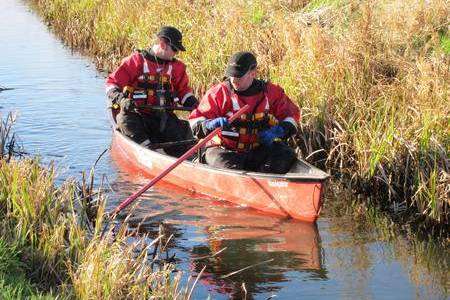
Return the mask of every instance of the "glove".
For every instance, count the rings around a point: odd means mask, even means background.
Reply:
[[[134,108],[134,104],[132,100],[133,99],[128,98],[124,96],[122,96],[118,101],[118,103],[123,110],[127,112],[132,110]]]
[[[204,126],[207,130],[211,131],[219,127],[223,127],[222,128],[229,125],[227,118],[223,117],[219,117],[217,118],[204,121]]]
[[[267,130],[260,132],[258,135],[260,143],[266,146],[271,146],[273,143],[275,139],[285,137],[285,131],[283,127],[279,125],[277,125],[272,127]]]
[[[198,105],[198,101],[196,97],[194,96],[189,96],[185,101],[183,104],[183,107],[189,107],[196,108]]]

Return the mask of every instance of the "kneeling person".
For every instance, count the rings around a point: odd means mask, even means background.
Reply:
[[[116,117],[118,126],[122,133],[145,146],[149,146],[153,143],[180,141],[189,138],[190,130],[189,126],[177,118],[173,111],[163,109],[179,106],[190,107],[196,107],[198,102],[189,86],[189,81],[184,63],[174,58],[178,51],[185,51],[182,42],[182,33],[173,27],[164,26],[157,35],[157,41],[149,50],[137,51],[123,60],[120,66],[108,76],[106,83],[106,92],[113,106],[120,106],[120,111]],[[189,149],[189,145],[175,146],[163,149],[170,155],[179,156]]]
[[[286,95],[281,87],[271,83],[256,79],[257,60],[251,52],[238,52],[232,56],[226,70],[226,80],[214,86],[206,92],[199,105],[190,115],[189,120],[194,135],[198,138],[202,138],[218,127],[222,127],[219,137],[220,147],[208,147],[205,154],[206,163],[214,167],[283,174],[288,172],[296,158],[295,151],[281,140],[296,134],[300,115],[299,109]],[[248,111],[230,125],[226,119],[246,104],[250,105]]]

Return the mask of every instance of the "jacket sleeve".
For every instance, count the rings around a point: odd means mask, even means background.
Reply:
[[[107,77],[106,82],[106,94],[110,97],[117,94],[117,92],[121,92],[126,85],[132,85],[139,75],[139,70],[142,69],[141,61],[139,53],[135,53],[123,59],[119,67]]]
[[[217,88],[213,88],[208,90],[201,100],[197,108],[191,112],[189,118],[189,122],[194,136],[198,138],[202,138],[206,136],[209,132],[204,125],[205,121],[219,117],[221,117],[220,107],[218,104],[221,100],[220,96],[217,92]]]
[[[189,79],[186,71],[186,67],[183,63],[179,62],[178,63],[177,67],[178,71],[175,78],[174,79],[173,85],[179,99],[181,105],[184,105],[187,99],[191,103],[195,102],[196,105],[197,100],[194,95],[189,85]]]
[[[290,136],[296,134],[298,129],[298,125],[300,121],[300,110],[298,106],[292,102],[292,101],[285,93],[283,89],[277,86],[274,86],[274,98],[273,102],[271,106],[272,113],[279,122],[280,126],[284,127],[286,134],[286,136]]]

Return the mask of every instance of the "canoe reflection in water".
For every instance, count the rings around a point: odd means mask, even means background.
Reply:
[[[320,241],[317,229],[314,224],[287,221],[276,224],[269,222],[264,222],[259,226],[254,224],[250,226],[241,220],[226,217],[217,221],[217,225],[212,225],[205,228],[209,235],[208,245],[198,246],[192,250],[194,257],[212,254],[226,247],[228,248],[219,255],[206,261],[194,261],[192,269],[199,273],[203,266],[207,266],[201,282],[211,286],[218,292],[227,294],[236,299],[243,299],[245,292],[241,284],[245,283],[245,289],[247,293],[247,298],[254,293],[275,292],[280,288],[275,284],[268,284],[287,281],[285,273],[289,271],[304,271],[309,273],[307,277],[322,279],[326,278],[326,272],[322,268],[322,258],[320,246]],[[227,275],[249,266],[254,266],[228,277]],[[247,215],[248,220],[255,220],[252,216]]]
[[[170,251],[175,252],[180,267],[191,270],[183,270],[194,275],[200,272],[206,264],[206,268],[200,281],[212,292],[226,295],[231,298],[242,299],[246,293],[248,300],[257,293],[276,293],[281,287],[281,283],[290,280],[287,273],[294,271],[301,272],[304,280],[327,280],[327,272],[323,267],[323,258],[320,237],[316,224],[281,218],[249,208],[238,207],[225,201],[218,201],[201,195],[190,193],[176,186],[161,182],[156,190],[151,190],[144,194],[130,217],[131,223],[140,223],[140,230],[155,238],[158,233],[158,228],[162,223],[166,236],[173,234],[173,239],[169,243]],[[139,186],[147,180],[132,172],[128,173],[125,164],[119,167],[124,172],[113,186],[124,195],[129,194],[130,190]],[[227,277],[229,273],[257,264],[257,265]],[[184,268],[180,258],[185,256],[189,263]],[[215,257],[210,256],[226,247],[226,249]],[[241,286],[244,282],[246,291]]]

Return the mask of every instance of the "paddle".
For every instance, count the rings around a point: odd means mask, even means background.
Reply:
[[[117,206],[111,215],[111,219],[114,219],[120,211],[124,209],[147,190],[168,174],[172,170],[185,160],[191,156],[199,149],[203,146],[216,135],[218,134],[222,127],[218,127],[210,133],[203,139],[198,142],[198,143],[185,153],[172,164],[164,170],[147,184],[138,191],[130,196]],[[248,110],[249,106],[250,105],[246,105],[243,107],[229,118],[228,121],[230,123],[237,119],[244,113]]]
[[[163,110],[176,111],[174,110],[183,111],[191,111],[195,109],[196,108],[191,107],[187,107],[169,106],[165,106],[147,105],[140,105],[136,107],[139,108],[155,110]]]

